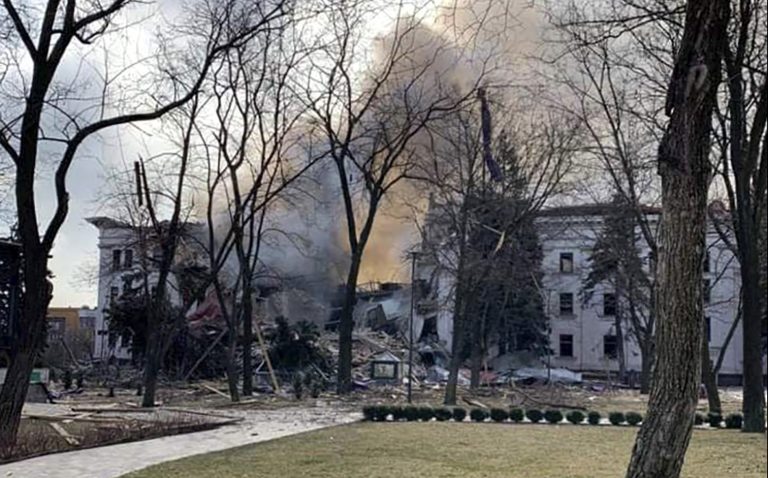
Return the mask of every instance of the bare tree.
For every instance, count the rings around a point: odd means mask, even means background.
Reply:
[[[497,96],[497,136],[486,151],[481,133],[480,109],[475,102],[430,127],[431,147],[428,155],[411,174],[428,186],[430,201],[422,242],[423,263],[433,265],[438,275],[449,279],[440,286],[453,283],[449,303],[438,305],[451,309],[453,318],[452,353],[445,399],[445,404],[455,404],[459,366],[465,360],[461,350],[468,344],[471,350],[472,386],[479,385],[479,374],[490,336],[505,334],[507,326],[535,325],[535,319],[528,324],[506,322],[503,315],[515,307],[515,297],[534,296],[532,303],[539,301],[536,266],[537,247],[526,234],[538,211],[553,197],[563,192],[572,157],[580,136],[577,124],[544,113],[532,119],[526,102],[513,103]],[[540,346],[532,341],[530,347]]]
[[[720,80],[721,51],[726,41],[726,31],[729,15],[729,0],[703,1],[689,0],[686,10],[685,27],[669,86],[665,111],[671,118],[659,148],[658,162],[662,183],[663,213],[660,241],[657,311],[658,321],[656,340],[657,356],[647,415],[637,436],[626,477],[679,477],[691,435],[701,373],[702,307],[702,263],[705,248],[707,195],[711,170],[709,159],[712,116]]]
[[[726,192],[740,268],[743,335],[744,431],[762,433],[765,428],[765,400],[763,384],[762,359],[765,353],[763,349],[762,302],[763,293],[760,289],[760,262],[759,241],[761,221],[768,213],[768,130],[766,126],[768,115],[768,79],[766,75],[768,37],[764,28],[768,11],[764,3],[750,0],[733,1],[733,12],[728,31],[729,37],[724,52],[726,94],[718,111],[717,145],[720,153],[718,175]]]
[[[305,88],[307,105],[312,111],[324,137],[337,172],[343,202],[350,259],[339,326],[339,352],[338,393],[348,393],[351,389],[353,310],[356,300],[357,282],[364,253],[380,208],[388,193],[406,177],[417,155],[417,139],[431,122],[450,113],[474,96],[473,90],[486,74],[487,64],[480,59],[472,77],[461,80],[469,83],[461,86],[450,72],[459,62],[458,51],[436,32],[423,25],[420,19],[431,5],[421,6],[402,1],[387,8],[394,11],[390,33],[377,41],[372,49],[366,33],[371,15],[384,5],[365,0],[329,4],[318,21],[327,26],[329,39],[315,57]],[[372,66],[358,60],[367,49],[374,59]]]
[[[1,25],[12,25],[12,34],[6,43],[13,48],[13,78],[6,70],[3,85],[13,85],[3,89],[4,112],[0,122],[0,146],[14,164],[16,211],[24,259],[24,299],[21,315],[26,325],[17,329],[10,367],[0,395],[0,446],[11,446],[15,440],[32,365],[44,344],[45,313],[53,291],[48,276],[48,258],[57,235],[68,214],[69,206],[67,175],[81,147],[89,138],[110,127],[156,119],[191,100],[196,94],[214,59],[233,45],[246,40],[254,30],[264,27],[271,19],[284,13],[283,2],[268,2],[257,8],[261,13],[254,24],[247,23],[255,17],[242,18],[239,24],[212,5],[208,5],[219,12],[218,18],[227,20],[208,26],[192,55],[197,58],[197,74],[190,78],[179,77],[170,64],[163,70],[171,74],[166,77],[177,85],[159,101],[146,94],[131,98],[131,104],[149,103],[146,109],[128,113],[114,112],[120,105],[112,102],[108,95],[89,104],[82,105],[67,84],[60,79],[60,67],[68,55],[82,55],[82,46],[101,41],[111,32],[119,28],[120,15],[136,2],[128,0],[86,2],[49,0],[40,11],[10,0],[4,0]],[[48,225],[41,232],[36,201],[36,177],[44,156],[54,165],[56,205]]]

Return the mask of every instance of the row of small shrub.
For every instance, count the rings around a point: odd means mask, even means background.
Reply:
[[[523,410],[519,408],[514,408],[508,411],[500,408],[493,408],[489,410],[474,407],[469,413],[470,420],[477,422],[484,422],[488,420],[499,423],[509,421],[520,423],[526,418],[533,423],[538,423],[543,420],[555,424],[562,422],[564,418],[570,423],[579,424],[585,420],[592,425],[599,425],[602,416],[594,411],[587,414],[577,410],[570,411],[564,415],[560,410],[549,410],[543,411],[535,409]],[[375,405],[363,407],[363,413],[366,421],[386,421],[391,417],[393,421],[430,421],[434,418],[438,421],[448,421],[452,419],[458,422],[464,421],[467,415],[466,410],[460,407],[452,408],[435,408],[423,406],[400,406]],[[618,412],[609,414],[609,421],[616,426],[625,423],[632,425],[638,425],[643,419],[639,413],[631,412],[625,414]]]
[[[720,428],[724,421],[726,429],[742,429],[743,419],[742,414],[738,413],[729,414],[725,418],[720,414],[711,412],[706,415],[700,413],[696,413],[694,420],[695,425],[704,425],[706,422],[711,427],[716,428]]]

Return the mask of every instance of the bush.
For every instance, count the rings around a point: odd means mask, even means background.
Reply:
[[[703,425],[706,420],[706,416],[704,414],[700,413],[696,413],[694,417],[694,424],[697,425]]]
[[[405,419],[406,418],[405,409],[401,406],[393,406],[392,408],[391,406],[391,411],[393,418],[394,421],[401,421]]]
[[[634,412],[628,412],[626,415],[626,420],[629,425],[634,426],[635,426],[641,423],[643,419],[643,417],[640,413]]]
[[[731,429],[741,429],[743,424],[743,416],[737,412],[733,414],[729,414],[725,419],[725,424],[726,428]]]
[[[573,424],[579,424],[583,422],[585,418],[585,416],[582,412],[577,410],[575,410],[568,412],[565,417],[567,421]]]
[[[533,423],[537,423],[541,421],[544,417],[543,413],[539,410],[535,409],[529,409],[531,410],[526,410],[525,414],[528,419],[529,420]]]
[[[434,414],[436,419],[441,422],[447,421],[451,419],[452,415],[452,411],[446,408],[439,408],[434,410]]]
[[[592,425],[599,425],[600,423],[601,418],[602,418],[600,413],[596,411],[592,411],[588,413],[587,418],[589,424]]]
[[[467,415],[467,413],[465,409],[460,407],[455,407],[457,408],[453,408],[452,412],[454,421],[459,422],[460,422],[464,421]]]
[[[563,415],[560,410],[548,410],[544,412],[544,417],[547,422],[554,424],[560,423],[563,419]]]
[[[626,420],[624,413],[620,412],[611,412],[608,417],[610,423],[617,426],[623,424]]]
[[[710,426],[714,428],[719,428],[722,421],[722,415],[717,413],[709,412],[707,420]]]
[[[365,421],[373,421],[376,414],[375,409],[376,411],[376,406],[364,406],[362,410],[363,415]]]
[[[403,411],[405,420],[411,422],[418,421],[420,415],[418,407],[412,406],[406,406]]]
[[[418,407],[418,416],[419,420],[424,421],[429,421],[433,419],[435,415],[434,413],[434,409],[430,407],[424,406],[420,407]]]
[[[519,408],[514,408],[509,411],[509,417],[513,422],[518,423],[522,422],[524,419],[525,415],[523,410]]]
[[[507,411],[503,409],[495,408],[490,409],[490,418],[495,422],[503,422],[505,421],[510,417]]]
[[[470,410],[470,417],[472,421],[477,422],[483,422],[487,419],[489,415],[487,411],[483,409],[477,408]]]

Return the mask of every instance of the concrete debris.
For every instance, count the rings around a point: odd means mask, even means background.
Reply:
[[[578,384],[582,383],[582,374],[562,368],[541,368],[525,367],[513,371],[510,379],[514,382],[522,382],[526,384],[532,384],[537,382],[546,383],[573,384]]]

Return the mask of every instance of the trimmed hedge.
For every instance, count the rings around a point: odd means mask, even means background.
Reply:
[[[470,411],[470,417],[472,421],[477,422],[484,422],[489,416],[489,414],[485,409],[475,408]]]
[[[418,407],[418,416],[419,420],[424,421],[431,421],[435,417],[434,408],[426,406],[421,406],[423,407]]]
[[[451,411],[452,410],[450,410],[446,408],[438,408],[434,410],[434,415],[437,421],[443,422],[451,419],[453,415]]]
[[[459,422],[460,422],[464,421],[467,415],[467,413],[465,409],[460,407],[455,407],[457,408],[453,408],[452,413],[454,421]]]
[[[628,412],[626,415],[626,420],[628,424],[632,426],[636,426],[642,422],[643,421],[643,417],[640,413],[634,412]]]
[[[490,411],[490,417],[492,421],[499,423],[506,421],[510,417],[507,411],[503,409],[497,408],[492,408]]]
[[[711,427],[715,428],[719,428],[721,423],[723,420],[722,415],[717,413],[709,412],[707,420],[710,426]]]
[[[610,423],[613,425],[617,426],[622,424],[626,422],[626,417],[624,413],[620,412],[611,412],[608,417]]]
[[[525,418],[525,414],[523,410],[519,408],[512,408],[509,412],[509,417],[513,422],[518,423],[522,422]]]
[[[409,422],[413,422],[418,421],[419,417],[419,411],[417,407],[413,406],[406,406],[404,409],[404,416],[405,420]]]
[[[600,423],[601,418],[602,418],[600,413],[596,411],[590,411],[587,416],[588,423],[591,425],[599,425]]]
[[[545,420],[551,424],[555,424],[560,423],[563,419],[563,413],[559,410],[547,410],[544,414]]]
[[[526,418],[533,423],[537,423],[541,421],[544,417],[543,413],[540,410],[536,409],[531,409],[525,411]]]
[[[582,412],[577,410],[573,410],[573,411],[568,412],[565,417],[567,421],[573,424],[579,424],[583,422],[585,418],[585,416]]]
[[[725,424],[726,428],[731,429],[741,429],[743,424],[743,418],[742,414],[738,413],[730,414],[725,418]]]
[[[510,420],[516,423],[520,423],[526,418],[532,423],[538,423],[544,420],[552,424],[559,424],[564,418],[569,422],[576,425],[583,423],[585,418],[590,425],[599,425],[602,417],[598,411],[591,411],[586,414],[577,410],[571,410],[564,416],[560,410],[552,409],[543,411],[536,409],[523,410],[519,408],[513,408],[508,411],[500,408],[493,408],[489,410],[480,408],[473,408],[469,414],[470,420],[480,423],[489,420],[500,423]],[[413,406],[367,405],[362,408],[362,413],[365,421],[378,422],[387,422],[391,416],[392,421],[431,421],[434,417],[437,421],[444,422],[452,419],[457,422],[465,421],[468,412],[462,407],[448,408],[434,408],[427,406]],[[723,420],[727,429],[741,429],[743,425],[743,416],[739,413],[728,414],[724,421],[722,415],[715,413],[702,414],[697,412],[694,417],[694,425],[700,425],[707,423],[714,428],[721,428]],[[612,412],[607,416],[610,423],[617,426],[626,423],[635,427],[643,422],[642,414],[635,412]]]

